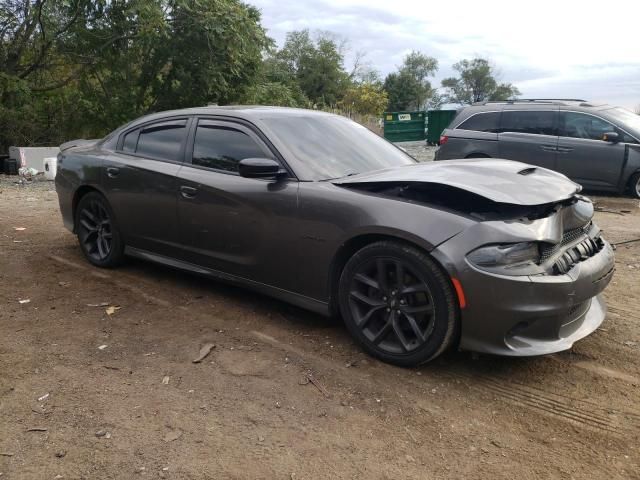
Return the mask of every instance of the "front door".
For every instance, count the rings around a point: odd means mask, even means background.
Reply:
[[[294,178],[270,179],[245,178],[238,174],[238,161],[247,158],[277,158],[253,130],[239,123],[199,118],[194,128],[185,164],[178,173],[178,213],[181,233],[183,237],[185,260],[217,270],[289,290],[295,290],[295,275],[281,274],[290,271],[293,258],[297,209],[298,183]]]
[[[560,115],[560,135],[558,145],[557,167],[559,171],[583,186],[594,189],[602,188],[606,189],[617,188],[623,166],[625,154],[625,142],[614,143],[603,140],[603,134],[610,132],[619,132],[622,141],[623,132],[607,121],[593,115],[583,113],[563,111]]]
[[[108,199],[114,211],[115,217],[128,245],[161,254],[172,256],[179,240],[177,233],[177,221],[176,176],[184,158],[184,149],[186,144],[188,117],[172,120],[165,120],[145,125],[124,133],[115,152],[106,157],[103,166],[102,178]]]
[[[499,157],[556,170],[556,151],[558,138],[556,130],[557,114],[557,107],[549,107],[544,110],[510,110],[506,109],[502,111],[498,137]]]

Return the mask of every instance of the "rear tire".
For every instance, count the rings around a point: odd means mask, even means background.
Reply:
[[[75,223],[77,236],[82,251],[89,263],[102,268],[112,268],[122,263],[124,256],[124,244],[112,210],[106,198],[98,192],[90,192],[82,197],[77,206]]]
[[[640,198],[640,172],[638,172],[631,176],[631,178],[629,184],[631,195],[635,198]]]
[[[342,271],[339,287],[339,303],[342,317],[351,335],[371,355],[389,363],[405,367],[416,366],[436,358],[455,342],[459,326],[459,313],[455,295],[451,283],[444,272],[428,254],[412,246],[394,241],[380,241],[364,247],[350,258]]]

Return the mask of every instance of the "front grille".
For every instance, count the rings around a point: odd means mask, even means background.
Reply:
[[[556,274],[562,274],[566,273],[576,264],[593,256],[601,250],[604,246],[604,240],[599,236],[594,238],[588,237],[569,248],[556,260],[553,267]]]
[[[552,244],[544,247],[541,251],[541,257],[540,261],[541,263],[552,257],[557,253],[565,246],[575,241],[588,233],[592,226],[591,222],[584,226],[566,231],[563,235],[561,242],[557,244]]]

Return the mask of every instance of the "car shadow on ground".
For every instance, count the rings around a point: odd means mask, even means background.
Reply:
[[[222,298],[232,306],[254,312],[258,315],[267,318],[279,328],[289,331],[303,331],[309,334],[321,336],[331,335],[333,342],[339,344],[355,358],[368,358],[366,354],[355,344],[340,318],[320,315],[241,287],[237,287],[217,280],[138,259],[128,258],[122,270],[134,275],[151,279],[194,298],[201,298],[211,295]],[[548,361],[545,357],[508,357],[474,353],[453,348],[434,361],[416,368],[420,372],[446,375],[452,372],[464,375],[519,376]]]

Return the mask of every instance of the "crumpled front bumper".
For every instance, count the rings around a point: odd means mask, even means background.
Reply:
[[[601,293],[609,283],[614,273],[614,255],[611,245],[605,241],[602,249],[593,256],[578,263],[564,275],[516,276],[503,276],[481,271],[466,261],[464,267],[455,270],[464,290],[467,306],[461,312],[461,331],[460,348],[485,353],[515,356],[525,356],[547,354],[568,349],[576,342],[596,330],[605,318],[606,308]]]

